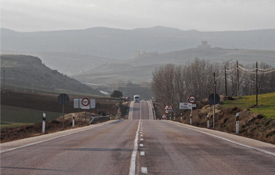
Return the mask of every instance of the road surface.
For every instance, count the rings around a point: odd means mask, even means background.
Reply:
[[[268,175],[275,174],[275,145],[265,143],[249,139],[234,135],[178,123],[170,121],[153,120],[152,108],[150,103],[146,101],[142,101],[139,103],[131,103],[131,107],[129,116],[129,120],[123,120],[111,121],[104,123],[57,133],[5,143],[1,144],[1,174],[58,174],[62,175],[73,174],[118,175],[137,174],[193,174],[212,174],[243,174],[264,174]]]

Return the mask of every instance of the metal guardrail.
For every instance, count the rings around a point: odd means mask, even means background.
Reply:
[[[110,120],[110,117],[108,116],[103,116],[101,117],[91,117],[90,120],[90,124],[94,124],[104,122]]]

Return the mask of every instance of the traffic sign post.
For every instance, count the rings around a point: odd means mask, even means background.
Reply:
[[[168,114],[173,112],[173,108],[170,104],[169,107],[167,104],[164,109],[165,110],[165,114],[167,114],[168,116]],[[170,117],[170,121],[171,119],[171,115],[169,115]]]
[[[193,104],[196,102],[196,97],[194,95],[190,95],[188,98],[188,102],[192,104]],[[191,107],[190,121],[190,125],[192,125],[193,121],[193,105]]]
[[[219,103],[220,101],[220,96],[218,94],[214,93],[215,94],[211,94],[208,99],[210,104],[213,105],[213,128],[215,128],[215,105]]]
[[[84,98],[82,99],[74,99],[73,106],[74,104],[74,108],[88,109],[92,109],[96,108],[96,103],[95,99],[92,99]],[[86,119],[87,118],[86,113],[86,109],[85,112],[85,123],[87,122]]]
[[[68,104],[69,100],[69,96],[66,94],[60,94],[58,97],[58,103],[62,105],[62,109],[63,119],[63,130],[64,128],[64,105]]]

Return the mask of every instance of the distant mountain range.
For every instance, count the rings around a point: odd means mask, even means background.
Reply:
[[[54,31],[48,32],[18,32],[7,29],[1,29],[1,53],[11,54],[23,54],[32,55],[38,57],[48,66],[53,69],[66,74],[82,82],[94,84],[110,84],[122,80],[126,82],[129,80],[134,83],[138,83],[146,81],[150,83],[152,74],[155,68],[168,63],[177,64],[185,64],[197,57],[201,59],[207,59],[211,61],[223,61],[236,60],[245,65],[262,61],[275,67],[275,29],[244,31],[206,32],[202,32],[193,30],[189,31],[184,31],[177,29],[157,26],[159,27],[128,30],[105,28],[100,27],[81,30]]]
[[[1,50],[8,53],[14,51],[22,53],[50,53],[68,53],[81,54],[120,60],[134,57],[136,51],[157,52],[161,53],[174,51],[197,47],[202,41],[207,41],[214,47],[220,47],[230,49],[246,49],[269,50],[275,50],[275,29],[244,31],[205,32],[195,31],[196,30],[184,31],[177,29],[157,26],[159,27],[147,28],[143,28],[131,30],[126,30],[100,27],[81,30],[51,31],[49,32],[18,32],[7,29],[1,28]]]

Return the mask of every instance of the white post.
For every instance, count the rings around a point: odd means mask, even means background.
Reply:
[[[236,116],[236,133],[239,134],[239,113],[237,113]]]
[[[47,114],[43,113],[43,117],[42,126],[42,132],[44,135],[45,131],[45,125],[46,115]]]
[[[75,118],[73,113],[72,127],[74,128],[75,126]]]
[[[207,128],[209,128],[209,115],[207,115]]]
[[[193,107],[191,107],[190,122],[190,125],[192,125],[192,121],[193,113]]]
[[[181,124],[183,121],[183,117],[181,117]]]

